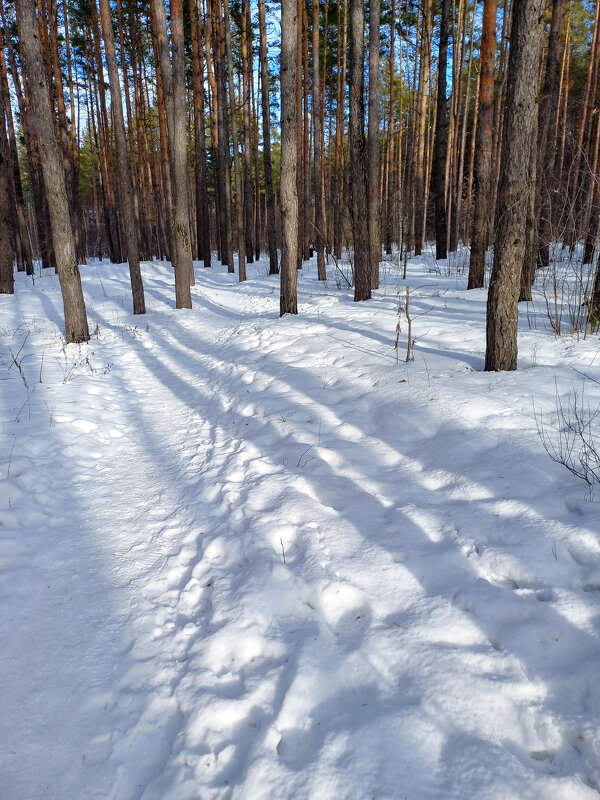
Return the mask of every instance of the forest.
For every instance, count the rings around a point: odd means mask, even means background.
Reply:
[[[3,45],[0,65],[4,111],[1,133],[3,180],[1,292],[13,291],[13,265],[33,275],[34,259],[58,272],[63,290],[67,341],[83,342],[89,335],[77,266],[90,256],[130,263],[134,313],[145,313],[140,259],[165,258],[174,264],[177,308],[191,307],[192,258],[210,267],[213,255],[244,282],[247,265],[268,251],[271,275],[281,271],[281,313],[297,313],[295,268],[316,255],[320,279],[326,280],[326,263],[351,250],[355,301],[367,300],[378,287],[381,256],[397,249],[399,262],[421,254],[425,241],[434,236],[438,260],[466,245],[470,247],[468,288],[483,287],[486,251],[493,244],[493,274],[489,296],[486,370],[515,369],[517,304],[530,299],[536,268],[548,266],[555,244],[572,249],[583,242],[582,264],[593,265],[600,222],[598,84],[600,6],[584,2],[490,3],[420,2],[317,2],[267,9],[265,3],[175,2],[167,10],[162,3],[50,3],[3,5]],[[588,309],[587,325],[595,329],[600,312],[600,276],[596,269],[581,299]]]
[[[600,0],[0,0],[0,659],[0,797],[4,800],[526,800],[593,800],[600,793],[600,614]]]

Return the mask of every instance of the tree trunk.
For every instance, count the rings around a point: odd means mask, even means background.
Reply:
[[[314,181],[315,203],[315,234],[314,239],[317,258],[318,280],[326,280],[326,271],[324,253],[324,243],[323,188],[323,181],[321,113],[320,60],[320,27],[319,0],[312,0],[313,46],[313,73],[312,96],[312,113],[314,129]]]
[[[248,0],[242,0],[241,15],[241,42],[243,98],[244,148],[244,208],[246,256],[249,263],[253,262],[254,252],[254,217],[253,213],[254,197],[254,184],[252,170],[251,120],[251,67],[249,38],[250,32],[250,12]]]
[[[14,294],[14,253],[13,220],[10,206],[9,173],[10,168],[7,133],[5,124],[4,109],[0,107],[0,294]]]
[[[366,153],[364,130],[364,7],[362,0],[350,0],[350,60],[349,137],[351,173],[352,221],[354,244],[354,274],[355,284],[354,301],[360,301],[371,299],[371,268],[369,247],[367,201]]]
[[[426,183],[425,179],[427,156],[426,144],[427,108],[429,77],[431,59],[432,29],[432,0],[422,0],[423,12],[420,53],[420,68],[419,89],[417,109],[417,145],[414,186],[415,199],[414,206],[415,256],[421,254],[425,239]]]
[[[539,266],[547,266],[549,262],[549,246],[552,233],[552,205],[556,189],[554,178],[555,174],[556,139],[555,134],[559,105],[562,33],[565,9],[565,0],[553,0],[551,25],[547,51],[545,77],[541,96],[539,114],[539,153],[537,183],[537,216],[539,228],[537,261]]]
[[[204,63],[202,41],[202,22],[198,0],[189,0],[192,40],[194,123],[195,166],[196,210],[196,222],[198,246],[198,256],[203,262],[206,268],[211,267],[210,226],[206,162],[205,121],[204,82]]]
[[[126,136],[120,83],[116,55],[113,26],[110,11],[109,0],[100,0],[100,13],[105,45],[105,52],[110,84],[113,122],[115,135],[117,163],[119,178],[119,196],[129,267],[133,299],[133,314],[145,314],[144,288],[141,275],[136,218],[134,206],[133,190],[129,173],[127,153]]]
[[[446,93],[447,83],[447,64],[449,29],[451,22],[451,0],[443,0],[441,12],[437,84],[437,104],[433,167],[431,186],[431,190],[434,196],[435,211],[436,259],[445,259],[447,255],[447,246],[448,238],[446,208],[446,167],[448,144],[448,126]]]
[[[369,81],[367,157],[368,169],[368,223],[370,278],[371,289],[379,289],[379,265],[381,258],[380,212],[380,199],[379,180],[380,174],[379,139],[379,105],[380,101],[379,60],[380,36],[380,0],[371,0],[369,12]]]
[[[267,39],[265,9],[265,0],[258,0],[260,46],[259,55],[261,74],[261,92],[264,170],[266,197],[267,233],[270,269],[268,274],[275,274],[279,273],[278,261],[274,195],[272,171],[270,124],[269,81],[267,53]]]
[[[298,236],[298,201],[296,180],[297,158],[297,132],[296,87],[298,12],[297,0],[281,0],[281,63],[280,70],[281,92],[281,180],[280,187],[282,231],[281,289],[280,294],[280,317],[287,313],[297,314],[297,258]]]
[[[223,29],[223,21],[221,17],[221,6],[222,0],[211,0],[214,38],[213,45],[213,51],[215,55],[215,77],[217,96],[217,132],[218,136],[217,167],[219,222],[221,261],[227,265],[229,274],[234,272],[232,241],[230,219],[232,206],[231,197],[229,134],[227,111],[227,90],[225,37]]]
[[[542,41],[544,0],[520,0],[514,7],[510,46],[507,93],[504,117],[502,150],[493,269],[489,289],[487,308],[487,344],[485,369],[489,371],[514,370],[517,364],[518,301],[526,244],[526,230],[529,196],[527,182],[530,177],[523,168],[524,159],[530,160],[531,148],[536,146],[539,63]]]
[[[48,202],[57,270],[63,298],[66,339],[68,343],[77,343],[89,340],[89,335],[85,305],[75,251],[66,189],[59,148],[56,138],[49,98],[49,90],[33,0],[16,0],[15,4],[22,47],[25,59],[25,73],[29,88],[29,94],[40,153]]]
[[[237,231],[239,282],[246,281],[246,259],[247,255],[245,234],[242,183],[242,169],[239,150],[239,140],[237,122],[237,102],[235,94],[233,71],[233,62],[230,31],[231,27],[229,11],[228,0],[224,0],[224,25],[229,91],[229,103],[232,110],[231,117],[231,124],[233,145],[235,187],[235,200]]]
[[[173,240],[175,248],[174,258],[176,301],[176,308],[192,308],[190,287],[193,280],[193,271],[188,210],[187,183],[187,128],[185,94],[185,69],[183,27],[183,12],[181,0],[171,0],[171,26],[173,67],[171,72],[167,34],[165,8],[162,0],[152,0],[157,27],[160,66],[165,100],[174,209],[172,218]]]
[[[480,61],[480,76],[474,174],[474,207],[471,243],[468,289],[480,288],[484,286],[485,266],[485,256],[489,242],[492,217],[493,149],[494,107],[494,69],[496,49],[496,34],[497,0],[484,0]]]

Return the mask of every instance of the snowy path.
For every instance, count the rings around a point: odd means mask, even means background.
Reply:
[[[57,798],[165,800],[291,798],[577,798],[598,797],[600,786],[599,592],[600,588],[600,514],[573,477],[548,459],[538,440],[532,406],[551,412],[555,379],[565,378],[567,358],[598,378],[600,369],[588,367],[598,342],[555,341],[540,331],[527,332],[521,351],[531,349],[539,365],[508,376],[480,373],[483,296],[452,289],[453,279],[422,301],[429,310],[413,363],[396,365],[394,287],[372,304],[353,305],[346,292],[320,288],[303,270],[300,318],[277,320],[277,281],[263,277],[238,287],[223,272],[198,270],[193,312],[171,310],[171,275],[162,265],[145,266],[149,311],[145,320],[129,315],[126,274],[107,265],[84,272],[90,322],[98,331],[88,346],[63,350],[57,330],[59,301],[55,277],[46,275],[34,289],[19,281],[17,299],[0,298],[2,376],[0,476],[0,636],[0,783],[2,800]],[[22,376],[10,361],[21,345]]]

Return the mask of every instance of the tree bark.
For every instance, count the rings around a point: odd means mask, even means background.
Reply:
[[[496,34],[497,0],[484,0],[480,61],[480,76],[478,110],[478,122],[476,134],[474,176],[474,208],[471,243],[468,289],[484,287],[485,257],[490,237],[491,219],[493,212],[492,200],[493,162],[494,96],[494,70],[496,47]]]
[[[13,220],[10,206],[9,173],[10,168],[7,133],[5,123],[4,109],[0,107],[0,294],[14,294],[14,254]]]
[[[354,246],[354,274],[355,284],[354,301],[360,301],[371,299],[371,268],[369,246],[366,159],[366,151],[364,131],[364,19],[364,3],[360,0],[350,0],[350,67],[349,138],[352,187],[351,191],[352,199],[351,203]]]
[[[565,9],[565,0],[553,0],[552,17],[547,51],[545,77],[541,96],[539,114],[539,152],[537,186],[537,197],[538,241],[537,266],[547,266],[549,262],[549,246],[552,233],[552,205],[556,190],[555,177],[556,140],[555,135],[559,103],[562,33]]]
[[[437,104],[433,167],[431,186],[431,190],[434,196],[435,211],[436,259],[445,259],[447,255],[448,232],[447,227],[446,204],[446,166],[448,146],[448,124],[446,92],[447,88],[447,65],[449,30],[452,10],[451,0],[443,0],[441,13],[437,85]]]
[[[241,43],[243,99],[244,147],[244,192],[245,246],[248,263],[253,262],[254,252],[254,217],[253,213],[254,197],[254,184],[252,170],[251,121],[251,99],[252,83],[249,36],[251,28],[249,0],[242,0],[241,15]]]
[[[423,12],[420,52],[420,67],[419,88],[417,108],[417,141],[414,184],[414,218],[415,256],[421,254],[425,239],[426,187],[425,173],[428,158],[426,146],[427,108],[429,77],[431,59],[432,7],[432,0],[422,0]]]
[[[287,313],[297,314],[297,259],[298,237],[298,202],[296,178],[297,160],[297,124],[296,99],[297,41],[298,17],[297,0],[281,0],[281,62],[280,69],[281,91],[281,174],[280,191],[282,226],[282,246],[280,300],[280,317]]]
[[[246,281],[246,247],[242,184],[242,170],[239,149],[239,139],[237,123],[237,102],[235,94],[233,71],[233,62],[230,31],[231,27],[228,4],[228,0],[223,0],[225,17],[224,21],[225,39],[229,92],[229,100],[231,111],[231,124],[233,145],[235,187],[235,201],[237,228],[238,260],[238,269],[240,282]]]
[[[368,172],[368,224],[370,277],[371,289],[379,289],[379,265],[381,258],[380,205],[379,175],[380,171],[379,142],[379,115],[380,91],[379,68],[380,28],[380,0],[371,0],[369,12],[369,89],[368,112],[367,166]]]
[[[267,40],[265,6],[265,0],[258,0],[260,48],[259,55],[261,74],[261,92],[264,170],[266,197],[267,235],[270,267],[269,274],[275,274],[279,273],[278,261],[274,195],[272,169],[270,123],[269,80],[267,54]]]
[[[187,183],[187,128],[185,94],[185,61],[183,31],[183,10],[181,0],[171,0],[171,25],[173,66],[171,71],[168,47],[165,8],[162,0],[152,0],[157,26],[160,67],[165,98],[174,210],[172,227],[175,250],[174,258],[176,301],[176,308],[192,308],[190,287],[193,280],[193,271],[188,210]]]
[[[521,0],[515,4],[510,43],[507,94],[504,117],[502,151],[493,267],[487,303],[487,345],[485,367],[486,371],[515,370],[517,362],[518,299],[526,246],[526,229],[529,199],[528,174],[523,168],[524,159],[531,159],[531,148],[536,146],[537,128],[537,102],[540,52],[542,43],[544,0]]]
[[[49,98],[49,90],[33,0],[16,0],[15,4],[22,47],[25,59],[25,72],[28,83],[34,125],[37,135],[48,202],[57,270],[62,293],[65,319],[65,335],[68,343],[76,343],[89,340],[89,333],[85,305],[75,251],[66,189],[59,148],[56,138]]]
[[[323,180],[321,112],[320,59],[320,25],[319,0],[312,0],[313,47],[312,113],[314,130],[313,139],[314,161],[315,222],[315,233],[314,238],[317,260],[318,280],[326,280],[326,272],[324,250]]]

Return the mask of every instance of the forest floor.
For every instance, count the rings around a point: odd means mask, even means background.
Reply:
[[[600,794],[600,495],[547,456],[537,428],[552,442],[565,425],[557,416],[557,395],[567,413],[575,398],[584,417],[600,405],[600,339],[553,335],[543,297],[522,308],[518,372],[483,373],[486,291],[467,291],[464,262],[437,265],[430,255],[409,261],[406,283],[393,263],[382,265],[382,288],[369,303],[354,304],[342,269],[331,266],[328,282],[319,285],[313,263],[299,273],[299,317],[278,318],[279,286],[263,261],[248,268],[249,281],[241,286],[220,267],[197,268],[192,310],[175,311],[172,269],[158,262],[143,264],[148,314],[133,317],[127,268],[103,263],[81,268],[92,339],[86,345],[63,345],[61,299],[56,275],[17,276],[16,296],[0,296],[0,792],[2,800],[466,800],[587,800]],[[407,325],[397,310],[409,282],[414,359],[406,363]]]

